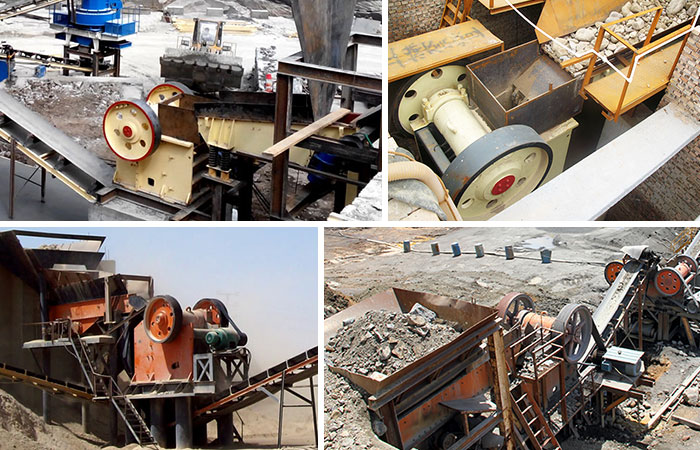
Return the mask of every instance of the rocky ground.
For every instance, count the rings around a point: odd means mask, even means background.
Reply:
[[[611,12],[604,22],[598,22],[593,25],[582,28],[573,33],[556,39],[561,44],[581,54],[593,49],[597,38],[600,26],[657,6],[663,6],[663,11],[656,29],[656,34],[691,19],[696,15],[700,1],[696,0],[636,0],[627,2],[620,10]],[[611,29],[633,45],[645,40],[649,32],[654,16],[653,12],[642,16],[616,25]],[[614,37],[606,34],[601,46],[601,52],[608,57],[624,49],[626,47]],[[574,56],[561,46],[549,42],[543,46],[544,50],[554,59],[558,61],[566,61]],[[570,73],[578,74],[588,67],[588,61],[575,64],[567,68]]]
[[[524,292],[534,297],[537,310],[554,315],[567,303],[582,303],[594,311],[608,287],[602,276],[604,263],[621,258],[620,247],[643,244],[664,256],[670,256],[669,245],[680,230],[668,228],[469,228],[460,229],[440,228],[353,228],[349,229],[327,229],[325,236],[325,279],[328,287],[338,294],[326,295],[326,307],[336,304],[331,301],[338,295],[343,295],[351,305],[379,292],[396,287],[470,300],[486,306],[495,306],[505,293],[515,291]],[[700,354],[676,337],[673,342],[659,342],[655,348],[647,348],[647,373],[657,381],[652,388],[645,388],[645,401],[628,400],[617,408],[615,420],[604,427],[595,425],[578,427],[579,438],[571,437],[561,444],[564,450],[675,449],[683,447],[694,448],[700,437],[700,433],[673,421],[663,422],[651,432],[646,432],[646,422],[684,378],[700,365]],[[326,423],[332,424],[330,430],[341,425],[340,420],[329,416],[341,406],[344,417],[356,417],[358,422],[345,420],[335,434],[330,435],[327,427],[325,439],[328,448],[369,448],[367,442],[376,437],[371,431],[371,419],[364,404],[359,401],[365,393],[337,375],[326,374],[326,393]],[[700,397],[697,381],[687,392],[675,414],[691,420],[700,421]],[[435,242],[445,251],[452,243],[459,243],[464,254],[456,258],[449,255],[431,256],[430,244]],[[538,251],[545,248],[552,250],[552,264],[541,264]],[[504,245],[514,245],[516,259],[507,262],[503,256]],[[477,260],[472,251],[476,243],[483,244],[488,256]],[[337,440],[351,438],[356,439],[357,447],[340,447]],[[412,253],[403,253],[403,239],[412,241]],[[379,358],[382,347],[367,338]],[[351,426],[351,432],[341,436],[339,431]]]

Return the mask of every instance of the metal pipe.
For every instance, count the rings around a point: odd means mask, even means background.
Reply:
[[[39,285],[40,315],[42,324],[49,321],[49,315],[46,294],[46,281],[41,273],[39,276]],[[43,390],[42,393],[42,418],[45,423],[49,423],[49,395],[47,391]],[[50,355],[48,349],[43,349],[42,354],[43,370],[46,375],[50,377]],[[44,326],[42,326],[42,338],[45,338],[46,334]]]
[[[175,414],[176,418],[175,433],[176,449],[191,448],[193,443],[193,425],[192,418],[191,397],[175,398]]]
[[[81,404],[81,420],[82,432],[86,434],[88,433],[88,414],[89,416],[88,406],[89,406],[87,402],[83,401]]]

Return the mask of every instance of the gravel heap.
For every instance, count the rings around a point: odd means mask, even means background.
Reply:
[[[343,377],[332,373],[324,366],[324,388],[325,392],[324,401],[324,450],[370,449],[387,449],[394,448],[381,441],[372,430],[370,417],[365,400],[366,394],[359,388],[355,387]]]
[[[586,52],[594,48],[599,28],[603,25],[657,6],[663,6],[663,11],[656,29],[656,34],[694,17],[697,12],[700,0],[637,0],[628,2],[618,11],[611,12],[604,22],[597,22],[593,25],[582,28],[573,33],[556,39],[562,44],[579,52]],[[650,13],[643,16],[616,25],[611,29],[633,45],[645,41],[655,14]],[[549,42],[543,45],[544,51],[556,61],[564,61],[574,57],[558,45]],[[601,45],[601,51],[608,57],[626,47],[616,39],[607,33]],[[588,67],[588,60],[565,68],[572,74],[577,75]]]
[[[326,348],[327,360],[331,365],[364,375],[369,375],[377,377],[388,376],[453,340],[461,333],[457,324],[447,322],[436,317],[432,311],[424,310],[406,314],[383,311],[370,311],[356,320],[345,324],[334,337],[330,339]]]

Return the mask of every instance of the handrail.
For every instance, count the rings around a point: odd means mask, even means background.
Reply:
[[[607,32],[634,54],[629,64],[629,68],[617,106],[614,111],[603,111],[603,115],[608,119],[617,121],[622,114],[626,95],[639,59],[645,58],[647,54],[659,49],[690,29],[690,24],[651,43],[663,10],[660,5],[649,9],[602,25],[599,29],[593,52],[588,57],[584,56],[581,60],[589,59],[589,64],[581,87],[580,95],[587,100],[586,89],[591,82],[595,64],[598,59],[603,40]],[[616,25],[651,13],[655,13],[654,17],[643,46],[638,49],[610,28]],[[685,38],[668,76],[669,82],[679,60],[688,38],[687,33]]]

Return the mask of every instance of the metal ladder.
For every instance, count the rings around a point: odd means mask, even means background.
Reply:
[[[519,385],[510,391],[512,407],[522,427],[525,431],[533,447],[537,450],[550,449],[561,450],[560,445],[554,433],[545,418],[540,408],[533,400],[528,392],[518,397],[514,392]]]
[[[467,18],[472,6],[473,0],[446,0],[439,28],[443,28],[464,22]],[[460,11],[460,7],[464,8]]]
[[[115,408],[125,424],[127,428],[139,445],[148,445],[156,443],[150,431],[148,426],[130,399],[126,397],[112,377],[107,375],[96,373],[90,362],[85,345],[78,335],[73,333],[70,323],[68,328],[69,338],[72,348],[90,388],[96,397],[107,397]]]

